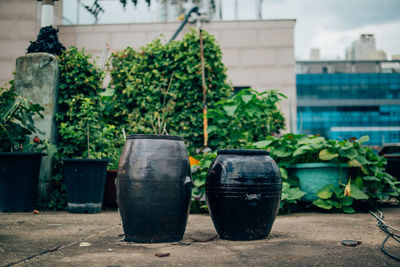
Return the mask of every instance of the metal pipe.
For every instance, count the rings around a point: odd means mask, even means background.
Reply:
[[[189,18],[192,13],[198,13],[196,14],[200,15],[198,11],[200,9],[196,6],[192,8],[185,17],[177,31],[175,33],[170,40],[170,42],[174,40],[177,36],[187,23]]]

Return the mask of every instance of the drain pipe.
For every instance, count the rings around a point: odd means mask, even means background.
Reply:
[[[170,40],[170,42],[174,40],[184,27],[187,23],[189,18],[190,18],[191,14],[194,13],[198,15],[200,15],[199,10],[200,9],[196,6],[192,8],[185,17],[180,26]]]
[[[38,2],[42,2],[41,11],[41,28],[48,26],[54,26],[54,1],[59,1],[57,0],[37,0]]]

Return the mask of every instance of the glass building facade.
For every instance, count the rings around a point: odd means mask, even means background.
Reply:
[[[334,139],[346,139],[366,135],[370,137],[369,145],[381,145],[385,143],[400,143],[400,73],[305,73],[296,75],[298,108],[297,109],[297,125],[300,133],[311,134],[317,134]]]

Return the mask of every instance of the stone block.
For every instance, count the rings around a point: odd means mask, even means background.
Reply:
[[[257,83],[257,69],[251,68],[229,68],[227,72],[228,76],[228,80],[232,81],[233,86],[246,86],[253,87],[258,84]]]
[[[258,45],[261,47],[273,47],[278,48],[289,47],[287,48],[293,47],[294,39],[294,33],[292,28],[285,28],[279,29],[264,29],[257,31],[258,41]]]
[[[280,85],[284,86],[288,85],[290,86],[295,84],[295,77],[294,66],[292,67],[278,67],[260,68],[258,71],[258,81],[262,84],[274,86],[275,85]]]
[[[86,34],[81,34],[77,36],[76,44],[78,48],[79,47],[89,48],[93,50],[96,49],[103,50],[105,46],[106,43],[110,43],[110,41],[109,34],[91,33],[92,34],[88,33]]]
[[[120,32],[116,33],[111,34],[111,47],[116,50],[120,50],[124,49],[128,46],[135,48],[139,48],[147,43],[147,37],[145,33],[127,33],[129,32],[123,33],[118,33]]]
[[[56,57],[47,53],[32,53],[17,58],[15,78],[14,84],[17,92],[34,103],[42,105],[45,109],[43,113],[43,118],[38,117],[34,119],[36,127],[44,134],[36,134],[42,139],[46,140],[50,144],[56,145],[56,133],[57,131],[54,116],[55,116],[57,99],[58,75],[59,75],[58,62]],[[48,198],[50,179],[52,172],[52,163],[53,159],[48,156],[42,158],[42,163],[39,178],[38,192],[40,197]]]
[[[240,54],[240,50],[238,49],[230,49],[226,48],[222,50],[223,57],[222,60],[226,67],[238,67],[240,64],[239,58]]]
[[[281,48],[277,50],[277,55],[278,59],[277,60],[277,64],[281,66],[294,66],[295,64],[295,60],[294,51],[293,47],[289,48]]]
[[[222,48],[227,48],[256,47],[258,42],[257,36],[257,32],[254,30],[226,30],[221,32],[220,43]]]
[[[240,55],[240,64],[244,66],[273,66],[277,64],[277,53],[275,49],[242,49]]]

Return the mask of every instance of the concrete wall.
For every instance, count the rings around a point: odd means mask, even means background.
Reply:
[[[25,54],[27,49],[30,45],[30,41],[35,41],[40,29],[41,9],[41,4],[35,0],[0,0],[0,86],[12,79],[12,74],[15,70],[16,62],[17,58]],[[62,11],[61,2],[55,2],[55,22],[60,24]]]
[[[296,98],[295,75],[294,42],[294,20],[260,20],[258,21],[222,21],[207,23],[203,27],[215,36],[221,47],[223,54],[223,61],[228,69],[228,76],[234,86],[249,86],[257,90],[278,89],[288,97],[281,105],[287,121],[287,131],[296,131]],[[84,47],[87,51],[101,58],[97,61],[101,64],[106,44],[113,50],[121,50],[128,46],[138,48],[148,43],[161,34],[165,36],[166,41],[170,39],[178,27],[180,23],[149,23],[147,24],[90,25],[70,26],[60,26],[60,41],[66,46],[73,45],[79,47]],[[178,38],[178,39],[191,27],[187,25]],[[288,125],[291,120],[292,127]]]

